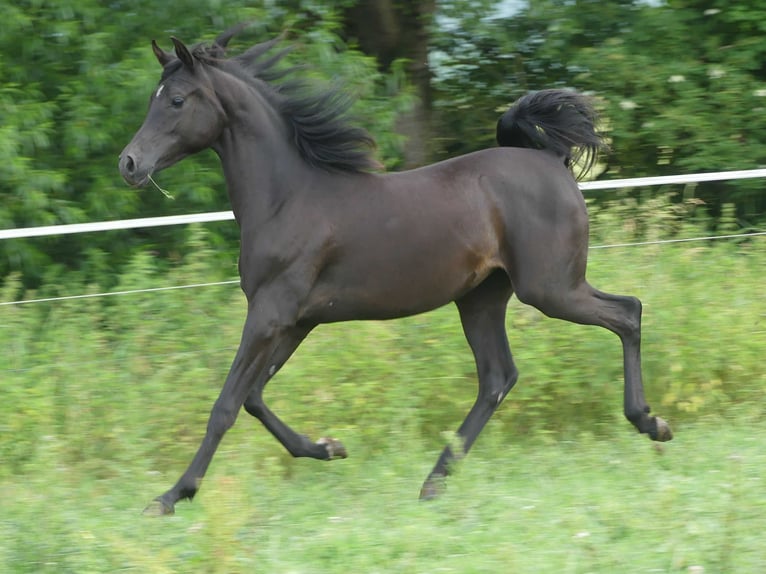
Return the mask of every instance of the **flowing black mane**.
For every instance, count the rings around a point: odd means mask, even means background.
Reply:
[[[225,44],[238,30],[223,33],[212,45],[200,44],[191,51],[197,60],[237,76],[257,88],[282,114],[292,129],[293,140],[301,155],[311,165],[331,171],[356,173],[369,171],[381,167],[373,156],[376,141],[362,128],[350,125],[347,112],[353,103],[352,98],[335,87],[318,91],[304,81],[292,80],[274,83],[294,71],[295,67],[281,68],[276,65],[293,49],[289,47],[270,54],[271,49],[280,41],[280,37],[255,45],[243,53],[230,58],[225,57]],[[164,74],[173,73],[180,62],[175,60],[167,65]]]

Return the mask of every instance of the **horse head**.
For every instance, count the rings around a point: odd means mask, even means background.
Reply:
[[[226,125],[226,115],[216,93],[203,57],[222,57],[227,38],[218,41],[204,51],[190,50],[179,40],[173,36],[174,52],[166,52],[153,41],[152,49],[163,70],[161,80],[151,96],[148,112],[142,125],[131,141],[120,154],[119,167],[122,177],[131,185],[144,186],[154,173],[173,165],[187,156],[208,148],[218,139]]]

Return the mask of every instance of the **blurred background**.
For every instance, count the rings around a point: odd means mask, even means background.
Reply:
[[[222,178],[212,152],[193,159],[160,176],[162,186],[175,190],[176,201],[169,202],[159,193],[127,190],[115,168],[117,156],[142,121],[151,88],[157,84],[159,69],[148,44],[154,38],[169,50],[171,34],[189,43],[212,40],[218,32],[238,22],[254,23],[232,47],[233,51],[286,32],[289,43],[297,45],[292,62],[306,64],[315,75],[344,83],[359,100],[356,114],[378,141],[381,159],[389,169],[402,169],[494,145],[494,125],[501,111],[529,90],[567,86],[596,96],[613,149],[601,168],[600,179],[757,168],[765,163],[766,45],[761,41],[765,7],[758,2],[738,3],[736,7],[714,2],[499,2],[494,0],[402,2],[392,0],[247,2],[195,2],[6,2],[2,44],[2,127],[0,155],[0,229],[228,209]],[[89,281],[109,285],[108,272],[117,270],[136,250],[150,246],[166,257],[183,253],[187,230],[164,228],[106,236],[102,234],[0,244],[0,276],[21,271],[25,285],[37,287],[48,276],[75,269]],[[766,206],[760,179],[699,185],[694,191],[712,216],[719,215],[723,203],[734,203],[743,227],[761,222]],[[233,235],[217,229],[212,234],[228,245]]]
[[[453,308],[397,322],[336,325],[317,330],[266,391],[271,408],[311,437],[335,434],[350,448],[350,460],[331,464],[293,460],[253,421],[243,416],[227,437],[195,504],[180,504],[175,519],[148,522],[139,516],[142,505],[171,485],[193,455],[239,339],[245,306],[235,280],[239,236],[233,221],[0,241],[0,570],[12,572],[249,572],[258,567],[280,572],[761,572],[766,566],[766,498],[763,400],[765,335],[766,195],[762,178],[585,192],[592,218],[590,282],[607,291],[634,294],[644,301],[644,374],[649,403],[677,430],[675,442],[655,448],[622,420],[622,362],[618,340],[607,332],[553,321],[513,301],[507,329],[522,377],[457,473],[443,501],[417,506],[418,485],[474,400],[475,370]],[[0,0],[0,229],[229,210],[218,159],[209,150],[159,174],[156,182],[175,196],[171,201],[155,188],[129,189],[117,172],[117,156],[141,123],[161,70],[149,47],[152,38],[169,50],[171,34],[189,43],[209,42],[230,25],[253,22],[229,44],[232,54],[282,33],[305,77],[342,85],[357,99],[353,115],[377,140],[379,158],[388,170],[402,170],[494,145],[495,121],[514,100],[532,90],[557,87],[587,92],[596,101],[611,148],[590,177],[601,180],[763,168],[766,164],[766,1],[345,0],[114,2]],[[17,304],[21,301],[81,295],[88,298]],[[226,282],[158,293],[146,289]]]

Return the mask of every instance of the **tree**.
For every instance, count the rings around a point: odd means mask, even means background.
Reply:
[[[0,0],[5,22],[0,31],[0,227],[6,228],[228,209],[228,202],[216,157],[205,153],[161,174],[158,183],[173,192],[176,201],[168,201],[155,189],[129,190],[119,178],[115,158],[139,124],[159,71],[148,44],[153,37],[166,46],[171,33],[189,42],[210,40],[226,26],[245,21],[256,22],[231,49],[285,32],[296,48],[292,62],[309,65],[302,73],[343,83],[360,100],[356,109],[361,121],[378,140],[381,158],[388,168],[420,164],[494,145],[495,121],[508,105],[529,90],[564,86],[592,93],[599,103],[613,147],[600,178],[751,168],[766,164],[766,49],[761,37],[766,21],[766,0],[734,4],[720,0],[670,0],[662,4],[643,1],[537,0],[503,12],[497,0],[364,0],[227,2],[224,8],[218,1],[160,3],[137,0],[106,3],[39,0]],[[108,288],[115,270],[138,249],[148,249],[171,262],[186,251],[186,228],[174,227],[99,234],[0,242],[0,278],[12,270],[22,271],[27,286],[39,285],[67,268]],[[766,215],[766,201],[760,180],[700,184],[694,191],[716,214],[724,202],[736,202],[742,222],[755,222]],[[235,226],[211,226],[211,239],[224,253],[225,273],[231,277],[237,238]],[[408,138],[402,160],[402,134]]]
[[[417,97],[409,111],[400,115],[396,128],[407,138],[404,145],[405,165],[409,167],[427,164],[432,158],[430,142],[432,134],[431,125],[431,83],[432,77],[429,66],[430,40],[430,31],[436,8],[436,0],[407,1],[403,0],[359,0],[350,5],[345,12],[345,35],[356,42],[364,52],[375,57],[380,70],[385,73],[391,72],[398,61],[405,60],[408,80],[414,88]]]
[[[339,77],[359,99],[360,121],[379,138],[382,160],[390,166],[398,163],[398,139],[390,135],[397,110],[402,109],[407,99],[399,97],[399,85],[377,70],[375,61],[356,50],[348,50],[341,38],[338,10],[330,9],[320,19],[302,9],[286,10],[263,4],[254,7],[244,0],[227,3],[224,11],[217,2],[152,3],[138,0],[126,4],[59,1],[0,0],[4,21],[0,39],[0,228],[11,228],[229,209],[219,165],[212,152],[198,155],[159,175],[158,182],[173,193],[175,201],[169,201],[153,187],[138,191],[127,188],[116,170],[117,156],[142,121],[148,95],[159,79],[159,67],[150,49],[152,38],[167,46],[171,34],[190,42],[211,41],[219,31],[239,22],[257,22],[232,43],[233,51],[286,31],[296,47],[293,62],[308,62],[313,70],[304,72],[326,81]],[[173,227],[0,242],[0,278],[12,270],[21,271],[27,286],[37,286],[66,269],[79,271],[85,279],[109,287],[114,280],[114,271],[138,249],[148,249],[171,261],[186,251],[187,228]],[[224,251],[225,273],[230,277],[234,273],[238,235],[235,226],[220,224],[212,227],[211,239]]]
[[[762,111],[766,102],[764,48],[761,39],[766,3],[762,1],[740,4],[680,1],[660,5],[637,1],[605,3],[592,0],[540,0],[509,16],[490,17],[468,11],[459,28],[439,34],[435,43],[444,55],[435,83],[435,105],[444,134],[445,148],[455,154],[488,145],[487,128],[492,124],[493,106],[511,101],[529,89],[567,87],[589,92],[598,99],[612,144],[603,178],[753,168],[766,163],[766,118]],[[708,204],[715,215],[725,202],[736,202],[743,221],[754,221],[766,212],[766,200],[759,180],[700,184],[694,193]],[[470,116],[463,111],[470,106]]]

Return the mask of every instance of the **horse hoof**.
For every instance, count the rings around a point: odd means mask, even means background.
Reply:
[[[174,505],[170,505],[166,503],[159,498],[152,500],[152,502],[144,509],[143,514],[146,516],[159,516],[174,515]]]
[[[673,437],[672,431],[670,427],[666,421],[659,417],[655,417],[656,428],[655,432],[651,436],[652,440],[663,442],[670,441]]]
[[[323,446],[327,452],[327,456],[326,460],[341,459],[347,458],[347,452],[345,447],[339,440],[328,437],[323,437],[318,440],[316,444]]]
[[[444,476],[437,475],[428,478],[424,483],[421,489],[419,499],[422,500],[432,500],[437,498],[446,490],[446,481]]]

